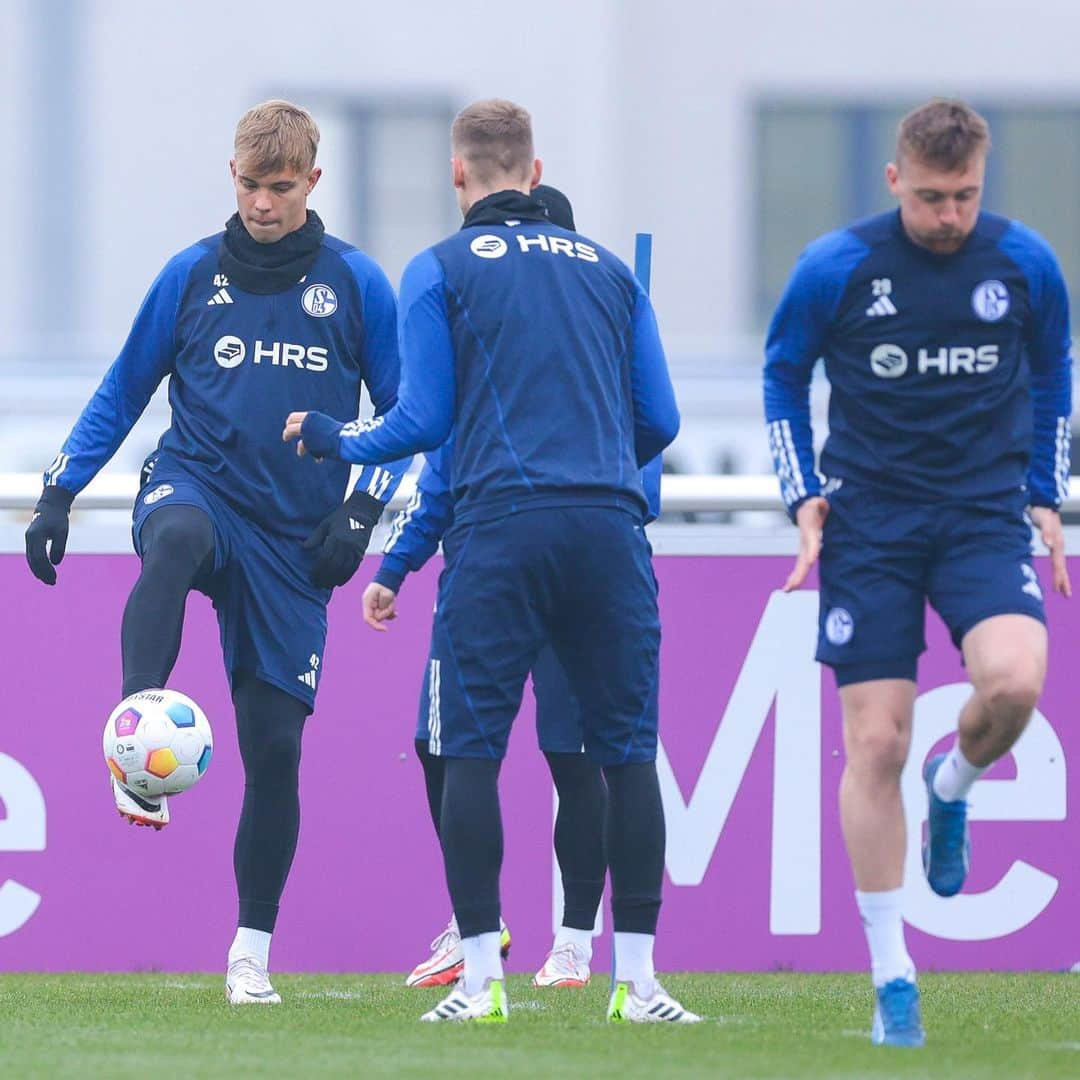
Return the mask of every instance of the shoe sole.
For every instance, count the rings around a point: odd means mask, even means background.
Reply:
[[[930,857],[930,845],[924,843],[922,853],[924,875],[931,890],[938,896],[944,898],[950,898],[961,892],[966,881],[966,872],[959,882],[943,885],[931,876]]]
[[[540,981],[535,975],[532,981],[534,986],[540,988],[583,988],[588,985],[589,980],[571,979],[569,978],[550,981]]]
[[[156,831],[161,831],[168,822],[161,822],[135,815],[118,808],[118,814],[125,819],[131,824],[139,826],[152,828]]]
[[[461,1024],[508,1024],[508,1015],[502,1013],[471,1017],[442,1017],[425,1014],[420,1017],[420,1021],[426,1023]]]
[[[406,980],[406,986],[410,988],[425,988],[445,986],[454,983],[463,974],[464,966],[463,960],[441,971],[426,974],[415,981],[411,975]]]

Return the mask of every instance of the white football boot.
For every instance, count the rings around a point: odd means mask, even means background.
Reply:
[[[113,794],[118,812],[132,824],[152,827],[159,832],[170,821],[166,795],[151,799],[135,793],[120,783],[115,776],[111,775]]]
[[[411,987],[429,987],[451,985],[462,976],[464,968],[464,957],[456,917],[452,917],[445,930],[431,942],[431,955],[427,960],[416,966],[406,978],[406,986]],[[501,937],[500,942],[502,959],[506,960],[510,952],[511,937],[504,921],[500,920]]]
[[[611,996],[606,1019],[611,1022],[660,1023],[696,1023],[701,1021],[701,1017],[687,1010],[676,1000],[666,993],[658,981],[654,980],[646,997],[639,996],[632,982],[618,982]]]
[[[538,987],[583,987],[587,985],[591,976],[589,961],[585,953],[571,941],[552,948],[548,954],[542,967],[533,977],[533,984]]]
[[[450,994],[433,1009],[421,1016],[422,1022],[473,1021],[483,1023],[508,1023],[509,1006],[505,994],[504,985],[501,980],[487,979],[479,994],[471,995],[465,993],[463,980],[458,982]]]
[[[240,957],[228,965],[226,977],[226,998],[229,1003],[235,1005],[255,1004],[266,1005],[281,1004],[281,998],[270,983],[267,969],[254,957]]]

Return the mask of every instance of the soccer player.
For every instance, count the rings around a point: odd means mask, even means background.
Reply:
[[[399,375],[394,294],[382,270],[362,252],[329,235],[306,203],[322,172],[314,163],[320,134],[310,113],[285,101],[268,101],[249,110],[238,124],[231,168],[238,208],[223,232],[199,241],[172,258],[149,289],[125,345],[44,477],[45,487],[26,535],[27,558],[34,575],[52,586],[64,554],[71,501],[116,451],[163,378],[170,376],[171,425],[148,460],[134,510],[133,535],[142,570],[127,603],[122,621],[123,695],[165,686],[178,654],[187,594],[193,588],[210,596],[217,611],[245,773],[245,794],[233,853],[239,901],[238,931],[228,956],[227,997],[233,1004],[280,1002],[268,978],[269,943],[298,838],[301,736],[319,685],[330,590],[351,578],[405,463],[364,470],[344,504],[349,467],[336,461],[323,467],[283,452],[278,434],[286,403],[300,395],[339,415],[357,416],[362,382],[379,412],[394,405]],[[132,822],[161,828],[170,820],[166,798],[150,799],[112,779],[118,811]]]
[[[659,623],[639,470],[675,438],[679,417],[650,301],[628,268],[596,243],[552,224],[530,192],[540,179],[528,112],[511,102],[489,99],[460,112],[452,127],[453,180],[465,218],[462,230],[412,259],[402,278],[399,338],[403,364],[399,405],[371,424],[343,424],[317,411],[291,413],[283,433],[302,453],[374,463],[442,446],[453,429],[454,526],[447,532],[429,665],[437,754],[446,758],[440,831],[450,893],[462,938],[465,971],[453,992],[424,1020],[507,1019],[500,949],[499,873],[503,844],[496,779],[526,678],[544,644],[552,644],[585,717],[585,751],[603,768],[609,797],[606,837],[613,892],[616,983],[607,1015],[614,1020],[687,1022],[696,1019],[665,993],[655,978],[652,953],[663,877],[664,823],[655,765]]]
[[[578,987],[586,985],[591,977],[592,932],[603,889],[606,867],[602,838],[606,793],[600,768],[583,752],[584,726],[577,702],[555,653],[547,646],[539,653],[532,672],[538,741],[550,769],[559,801],[554,833],[555,854],[560,868],[564,896],[563,917],[552,947],[532,982],[539,987]],[[396,617],[396,598],[407,575],[420,569],[430,558],[453,521],[451,463],[453,454],[452,437],[444,446],[426,456],[414,497],[395,519],[380,568],[365,591],[363,601],[365,621],[376,630],[385,631],[387,622]],[[415,745],[424,773],[428,804],[436,832],[439,836],[446,758],[434,752],[438,742],[437,721],[433,715],[430,679],[423,680]],[[457,919],[452,916],[446,928],[431,942],[432,956],[415,967],[406,980],[408,986],[423,987],[453,984],[465,966]],[[531,194],[547,208],[549,220],[565,230],[575,231],[571,204],[563,193],[547,185],[538,185]],[[644,469],[641,482],[649,504],[649,521],[659,515],[660,462],[659,458]],[[510,935],[504,923],[500,928],[503,959],[509,953]]]
[[[876,997],[873,1042],[916,1047],[924,1042],[914,967],[905,944],[901,909],[906,833],[899,779],[909,750],[926,600],[939,612],[963,656],[974,690],[958,719],[958,738],[947,754],[932,757],[924,771],[929,802],[929,838],[922,855],[929,884],[942,897],[962,889],[970,856],[965,802],[973,783],[1018,740],[1042,691],[1048,655],[1043,596],[1032,564],[1029,513],[1051,554],[1054,588],[1070,595],[1058,507],[1067,489],[1071,401],[1070,340],[1067,294],[1056,259],[1047,242],[1022,224],[979,210],[990,139],[986,121],[961,101],[935,100],[904,117],[886,178],[900,208],[815,240],[802,254],[776,312],[766,341],[765,404],[770,443],[785,502],[800,531],[800,552],[785,589],[798,588],[821,552],[818,660],[834,669],[843,709],[846,764],[840,788],[840,815],[869,947]],[[809,417],[809,382],[819,355],[831,385],[829,434],[816,475]]]

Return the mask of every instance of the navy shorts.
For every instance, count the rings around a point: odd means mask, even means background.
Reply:
[[[536,706],[535,714],[538,746],[545,753],[581,753],[584,748],[584,723],[580,704],[571,688],[565,671],[551,647],[545,644],[538,655],[531,672]],[[430,742],[431,688],[429,657],[428,676],[422,683],[416,740]],[[657,696],[655,691],[650,701],[650,709],[655,713],[658,707]],[[656,719],[652,718],[649,723],[656,724]]]
[[[441,577],[417,735],[428,740],[433,755],[502,759],[528,674],[533,671],[537,700],[538,735],[541,748],[552,753],[585,751],[602,766],[656,759],[658,658],[660,633],[651,551],[641,525],[625,511],[587,507],[563,507],[527,511],[489,522],[454,525],[444,542],[446,561]],[[554,665],[540,655],[550,644]],[[565,687],[559,687],[559,667],[565,675]]]
[[[1046,623],[1042,593],[1032,562],[1031,529],[1020,494],[996,507],[914,503],[846,484],[829,497],[830,511],[825,524],[820,562],[819,661],[834,668],[840,685],[880,678],[916,678],[918,656],[925,650],[924,621],[927,600],[941,617],[958,649],[967,633],[982,620],[1002,614],[1024,614]]]
[[[214,570],[195,586],[211,599],[217,614],[226,669],[231,680],[243,669],[295,696],[313,710],[321,669],[327,626],[326,610],[331,591],[311,585],[308,575],[317,553],[302,550],[300,541],[265,530],[238,513],[225,500],[189,476],[157,466],[140,491],[133,513],[133,538],[136,550],[141,554],[139,538],[143,523],[155,510],[172,505],[196,506],[208,515],[215,535]]]

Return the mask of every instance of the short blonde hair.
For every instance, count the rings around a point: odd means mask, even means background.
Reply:
[[[936,98],[906,115],[900,122],[897,141],[897,161],[906,156],[946,172],[961,172],[975,154],[988,152],[991,144],[989,126],[983,117],[966,103],[954,99]]]
[[[280,99],[273,99],[254,106],[244,114],[237,126],[234,145],[235,158],[258,176],[290,169],[300,173],[308,173],[314,167],[320,136],[318,127],[310,113],[304,108]]]
[[[530,113],[522,107],[508,100],[494,98],[476,102],[463,109],[454,119],[451,130],[451,145],[453,154],[470,164],[481,182],[489,181],[501,174],[525,177],[529,175],[534,160],[533,139]]]

